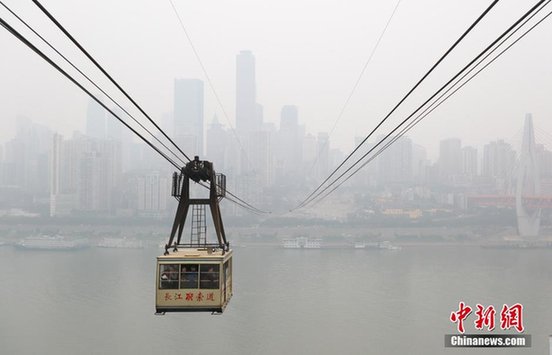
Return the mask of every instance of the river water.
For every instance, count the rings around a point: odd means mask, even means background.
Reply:
[[[76,251],[32,251],[0,246],[0,354],[141,354],[164,353],[223,354],[422,354],[467,353],[548,354],[549,336],[552,332],[552,249],[532,250],[506,250],[471,247],[415,247],[394,251],[342,249],[294,250],[271,247],[243,247],[234,249],[234,296],[223,316],[184,313],[154,316],[155,258],[159,249],[106,249],[92,248]],[[452,349],[444,348],[444,335],[456,333],[456,325],[449,320],[450,313],[457,310],[460,300],[473,307],[479,303],[497,308],[497,329],[500,323],[500,310],[503,304],[522,303],[525,334],[532,335],[532,347],[524,349]],[[467,333],[490,333],[473,329],[474,314],[466,321]],[[493,333],[516,333],[494,329]]]

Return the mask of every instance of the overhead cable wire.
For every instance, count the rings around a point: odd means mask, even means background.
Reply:
[[[420,114],[415,121],[409,123],[407,127],[403,128],[399,134],[393,137],[390,142],[389,142],[367,161],[358,168],[345,179],[318,200],[315,204],[317,204],[328,196],[347,181],[354,175],[391,145],[395,142],[420,121],[432,112],[452,95],[470,81],[476,75],[490,64],[489,62],[485,67],[480,70],[453,92],[431,109],[431,105],[435,105],[439,99],[452,89],[452,86],[433,103]],[[373,148],[357,161],[357,164],[369,154],[396,131],[401,126],[399,125],[376,144]],[[330,185],[315,197],[319,196],[334,184],[350,170],[349,168],[348,171],[344,173],[334,180],[331,185]],[[453,85],[453,87],[461,81],[468,74],[465,74],[460,80]],[[497,58],[495,57],[491,62],[492,62]],[[471,72],[476,66],[469,71]],[[477,65],[481,64],[481,60]],[[501,45],[505,42],[503,41],[500,45]],[[424,112],[428,112],[425,115]],[[538,10],[539,12],[542,8]],[[492,51],[496,50],[496,48]]]
[[[0,0],[0,4],[6,9],[50,48],[54,51],[63,59],[74,69],[80,74],[90,83],[95,87],[113,103],[126,114],[143,129],[148,133],[159,143],[173,155],[177,159],[182,163],[185,164],[185,161],[181,158],[146,127],[140,122],[131,114],[100,87],[86,74],[81,70],[71,61],[56,48],[33,28],[2,1]]]
[[[226,197],[225,199],[248,211],[255,214],[260,215],[264,214],[263,213],[249,207],[248,206],[237,201],[232,199],[233,198]]]
[[[272,212],[265,211],[258,208],[248,203],[234,194],[227,190],[226,191],[227,195],[228,194],[239,201],[253,209],[259,213],[264,214],[269,214]]]
[[[133,128],[129,125],[99,99],[69,74],[35,46],[9,24],[0,17],[0,25],[34,52],[83,91],[96,102],[120,121],[124,125],[140,138],[153,149],[170,163],[178,169],[180,169],[179,165],[165,154]]]
[[[128,128],[176,168],[180,170],[182,168],[175,161],[170,158],[129,125],[102,102],[94,95],[78,82],[69,74],[60,67],[12,27],[0,18],[1,25],[56,69],[87,94]],[[173,151],[164,144],[144,126],[142,125],[109,95],[96,84],[61,53],[1,1],[0,2],[2,5],[29,29],[67,62],[113,102],[130,117],[152,136],[161,144],[174,155],[176,155]],[[257,208],[229,191],[225,192],[234,198],[226,198],[243,208],[255,213],[262,214],[271,213]],[[178,150],[188,159],[189,159],[180,149]],[[177,156],[180,161],[185,164],[183,160]],[[106,72],[104,75],[109,76]],[[93,58],[89,58],[94,62]],[[123,90],[119,87],[122,92]]]
[[[361,80],[368,66],[371,62],[383,38],[386,33],[389,26],[402,0],[398,0],[390,16],[387,21],[374,46],[370,54],[365,62],[363,67],[351,90],[342,107],[328,135],[330,137],[335,130],[344,113]],[[324,144],[318,151],[318,153],[311,167],[311,172],[318,162],[323,151],[329,143],[329,140],[325,140]]]
[[[426,108],[412,121],[406,126],[396,135],[391,138],[393,139],[375,154],[378,155],[403,136],[407,132],[438,107],[459,90],[499,57],[514,44],[526,35],[532,28],[523,34],[505,49],[498,54],[457,88],[454,88],[458,85],[496,51],[508,40],[524,26],[546,6],[550,3],[551,0],[547,0],[545,4],[528,18],[517,28],[505,38],[494,48],[482,58],[468,71],[464,74],[432,103]],[[369,154],[380,144],[390,137],[395,132],[391,132],[377,143],[367,154]],[[365,162],[362,166],[363,168],[366,164]],[[539,23],[543,21],[543,19],[539,21]],[[452,93],[448,93],[455,89]]]
[[[546,0],[541,0],[529,10],[503,33],[481,52],[461,70],[429,98],[412,113],[399,124],[393,131],[394,132],[408,121],[445,89],[477,61],[483,56],[509,33],[538,8]],[[366,153],[340,175],[335,179],[314,197],[310,197],[309,199],[303,206],[322,194],[323,192],[327,190],[342,177],[359,164],[361,160],[365,158],[369,153]]]
[[[226,110],[218,94],[203,62],[189,34],[179,13],[172,0],[169,0],[169,2],[190,46],[201,68],[211,90],[232,132],[246,159],[248,161],[248,156],[230,120]],[[271,212],[262,210],[250,204],[237,196],[226,189],[226,193],[242,203],[240,204],[232,199],[226,198],[244,208],[251,210],[253,212],[261,214],[267,214]]]
[[[249,162],[248,155],[243,146],[239,137],[230,120],[226,110],[212,82],[197,50],[185,26],[183,21],[174,4],[172,0],[169,1],[174,12],[189,44],[202,70],[210,88],[213,93],[218,104],[239,146],[247,161]]]
[[[260,215],[263,214],[270,214],[270,212],[265,211],[258,208],[245,201],[229,191],[228,189],[225,189],[226,194],[231,196],[232,197],[227,197],[226,195],[225,200],[226,199],[249,211]],[[205,184],[201,182],[197,183],[206,189],[210,190],[210,187]]]
[[[316,204],[323,200],[357,173],[380,154],[412,128],[418,124],[419,122],[430,114],[443,103],[469,82],[492,63],[501,56],[514,45],[552,14],[552,12],[551,11],[518,38],[498,54],[458,87],[425,113],[421,114],[416,120],[412,122],[406,127],[402,131],[383,147],[373,156],[366,161],[358,168],[346,178],[324,195],[318,199],[315,203]],[[388,135],[384,138],[378,144],[390,136]],[[543,7],[549,4],[549,0]],[[538,10],[539,12],[542,8]]]
[[[366,157],[370,153],[388,138],[391,137],[391,141],[387,142],[384,147],[375,154],[378,155],[403,136],[407,132],[438,107],[470,81],[484,69],[501,55],[514,44],[528,33],[525,33],[513,43],[509,45],[506,49],[496,56],[483,67],[469,78],[459,87],[454,89],[458,85],[484,62],[507,41],[516,33],[521,29],[547,5],[549,4],[551,0],[547,0],[540,9],[536,10],[532,15],[523,21],[523,23],[502,40],[499,44],[483,57],[470,69],[459,78],[431,104],[426,108],[412,121],[397,134],[393,136],[394,130],[389,133],[378,142],[371,150],[366,153]],[[367,165],[365,162],[361,168]],[[454,88],[453,92],[449,94]]]
[[[142,108],[118,83],[94,58],[64,27],[38,0],[32,0],[35,5],[50,19],[81,52],[109,79],[125,96],[163,135],[188,161],[192,161],[169,136],[157,124]]]
[[[309,203],[312,199],[312,196],[316,194],[324,185],[327,181],[331,179],[360,148],[374,133],[397,109],[419,86],[435,69],[457,46],[489,12],[498,2],[500,0],[494,0],[485,10],[452,45],[437,61],[407,93],[375,127],[337,167],[332,172],[312,193],[297,206],[294,210],[302,207]]]

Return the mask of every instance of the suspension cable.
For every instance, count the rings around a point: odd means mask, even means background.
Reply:
[[[191,160],[170,137],[166,134],[164,130],[159,127],[155,122],[117,82],[92,56],[89,52],[85,50],[83,46],[67,31],[61,23],[57,21],[55,17],[46,9],[42,5],[38,0],[32,0],[35,5],[70,39],[73,44],[78,47],[81,52],[114,84],[132,103],[163,135],[182,155],[189,161]]]
[[[35,46],[16,30],[0,17],[0,25],[4,27],[9,32],[58,71],[83,91],[90,97],[115,117],[123,124],[153,149],[170,163],[178,169],[181,167],[138,132],[130,126],[113,111],[75,79]]]

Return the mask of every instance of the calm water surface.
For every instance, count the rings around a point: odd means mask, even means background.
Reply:
[[[172,352],[202,354],[425,354],[466,353],[549,354],[548,338],[552,331],[552,249],[536,250],[498,250],[445,247],[409,248],[398,251],[347,250],[343,249],[299,250],[253,247],[234,249],[234,296],[224,315],[182,314],[154,315],[154,281],[156,249],[133,250],[92,248],[80,251],[62,252],[20,250],[10,247],[0,247],[0,354],[144,354]],[[461,300],[475,308],[476,303],[491,304],[500,309],[503,304],[523,303],[526,333],[532,335],[533,346],[529,349],[444,349],[444,334],[454,333],[456,328],[448,319]],[[473,334],[473,323],[466,327]]]

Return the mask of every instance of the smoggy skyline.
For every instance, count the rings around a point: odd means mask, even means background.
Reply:
[[[42,2],[158,122],[163,125],[163,115],[172,111],[175,78],[196,78],[205,81],[205,123],[207,127],[215,113],[224,125],[235,124],[235,91],[236,55],[242,50],[251,50],[256,60],[257,101],[264,107],[264,121],[278,124],[282,105],[297,105],[299,112],[299,122],[307,127],[307,132],[331,131],[341,109],[397,2],[369,1],[279,2],[275,4],[262,4],[252,1],[194,3],[174,2],[228,117],[224,115],[179,24],[169,2],[121,1],[114,4],[104,1],[75,5],[65,0]],[[546,45],[551,24],[546,21],[531,33],[414,129],[409,136],[427,146],[430,157],[434,157],[441,139],[460,137],[466,145],[480,146],[494,139],[514,136],[520,129],[526,112],[532,112],[536,126],[548,132],[552,131],[552,110],[546,97],[552,90],[550,63],[552,52]],[[489,4],[474,1],[447,3],[435,1],[416,2],[404,0],[399,5],[386,33],[330,139],[333,145],[346,152],[352,149],[355,136],[366,135]],[[4,47],[0,69],[2,106],[0,113],[3,124],[0,140],[4,141],[14,135],[14,117],[22,114],[67,136],[74,130],[84,131],[87,97],[5,31],[0,31],[0,40]],[[413,110],[532,5],[513,1],[500,2],[383,128],[382,134]],[[103,86],[108,85],[30,2],[5,1],[8,5]],[[23,27],[2,8],[1,16],[18,29]]]

